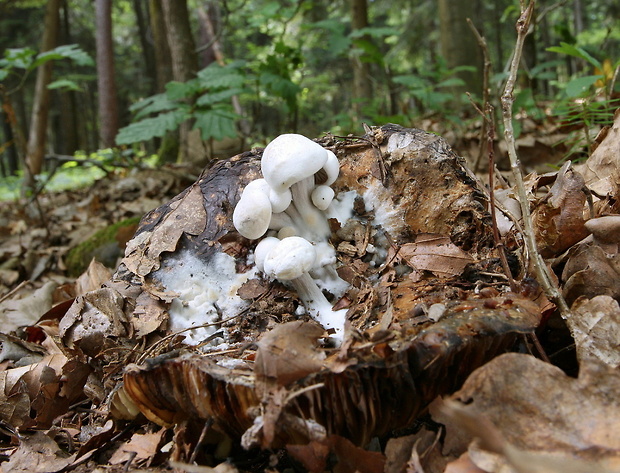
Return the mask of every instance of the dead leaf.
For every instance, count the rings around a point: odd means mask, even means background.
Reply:
[[[4,473],[54,473],[59,472],[74,462],[76,454],[68,455],[60,448],[58,444],[43,432],[38,431],[33,434],[21,438],[20,445],[16,452],[12,454],[7,462],[2,463],[0,467]]]
[[[82,295],[90,291],[101,288],[102,285],[109,280],[112,274],[111,270],[93,258],[93,259],[84,273],[78,277],[75,283],[76,287],[75,292],[76,296]]]
[[[447,277],[460,275],[467,265],[474,262],[474,259],[467,253],[452,243],[449,237],[440,235],[423,233],[418,235],[414,243],[407,243],[401,246],[398,254],[413,268],[420,271],[425,270],[430,271],[439,276]]]
[[[585,184],[583,176],[569,166],[572,164],[568,161],[558,172],[555,181],[548,193],[532,213],[532,221],[540,251],[543,257],[552,257],[559,254],[587,236],[588,232],[585,227],[584,214],[584,207],[586,200],[584,189]]]
[[[593,357],[605,363],[614,369],[620,366],[620,307],[617,301],[611,297],[603,295],[588,299],[581,297],[575,302],[569,315],[566,320],[576,345],[578,359],[583,360]]]
[[[161,221],[150,231],[146,230],[140,233],[127,243],[125,254],[123,262],[128,269],[135,274],[143,277],[160,268],[160,255],[164,252],[173,252],[176,248],[179,240],[183,234],[198,235],[203,231],[206,225],[206,213],[203,194],[199,185],[195,184],[179,199],[170,203],[170,210]]]
[[[32,325],[36,323],[40,316],[52,308],[52,296],[54,291],[58,284],[52,281],[49,281],[35,291],[22,297],[21,293],[12,298],[0,303],[0,325],[4,333],[9,333],[15,331],[18,327]]]
[[[324,329],[317,324],[298,321],[277,325],[274,329],[262,336],[258,342],[258,348],[254,372],[258,382],[268,383],[270,378],[281,386],[286,386],[293,382],[319,370],[323,367],[324,353],[316,349],[317,339],[324,333]]]
[[[113,465],[130,461],[135,462],[140,464],[145,463],[151,463],[147,460],[152,460],[154,456],[158,453],[159,447],[166,429],[160,429],[159,431],[151,433],[141,434],[137,433],[132,435],[131,439],[116,450],[108,462]]]
[[[475,371],[452,398],[468,404],[464,407],[459,405],[449,418],[437,419],[445,424],[455,421],[471,435],[482,438],[481,448],[504,455],[512,466],[519,471],[605,471],[620,468],[620,438],[617,434],[620,429],[620,401],[616,394],[620,389],[620,373],[600,363],[583,362],[578,379],[571,378],[558,368],[526,355],[505,353]],[[578,470],[567,467],[572,461],[576,465],[590,465],[587,470]],[[550,465],[556,465],[556,469],[544,469]]]
[[[136,306],[133,312],[134,317],[131,320],[137,337],[141,337],[153,332],[161,327],[168,319],[168,313],[163,302],[153,297],[148,292],[142,292],[136,300]]]

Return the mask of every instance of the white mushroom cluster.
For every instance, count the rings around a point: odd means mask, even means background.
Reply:
[[[294,287],[309,313],[327,329],[335,329],[335,338],[342,338],[346,310],[333,311],[331,304],[318,286],[315,277],[332,293],[338,294],[346,284],[337,276],[334,266],[336,259],[335,251],[328,241],[330,230],[325,212],[334,199],[334,191],[330,186],[338,177],[339,163],[335,154],[300,134],[283,134],[274,139],[264,150],[261,162],[262,179],[251,181],[244,190],[233,214],[233,224],[241,235],[249,239],[263,238],[255,248],[255,263],[258,269],[270,277],[289,282]]]

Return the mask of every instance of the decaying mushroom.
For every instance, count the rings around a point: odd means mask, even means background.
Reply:
[[[365,137],[344,139],[325,138],[318,143],[298,135],[282,135],[262,150],[255,150],[215,163],[196,183],[167,204],[146,215],[109,287],[124,292],[127,333],[139,333],[145,352],[136,353],[112,399],[113,412],[141,412],[150,420],[164,426],[208,421],[244,445],[271,448],[337,434],[360,445],[411,424],[437,395],[454,391],[471,371],[512,346],[518,334],[533,331],[539,321],[539,307],[526,296],[509,292],[494,245],[487,201],[461,160],[439,136],[391,125],[373,129]],[[288,159],[308,151],[308,162],[291,164]],[[329,340],[330,327],[342,340],[338,347]],[[446,259],[459,257],[464,264],[442,264]],[[120,409],[125,403],[133,403],[132,409]],[[440,315],[428,309],[441,306]]]

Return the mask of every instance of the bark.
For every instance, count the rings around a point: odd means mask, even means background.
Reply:
[[[438,0],[442,55],[446,61],[448,68],[454,68],[458,66],[473,66],[478,69],[473,72],[464,71],[456,75],[466,83],[464,87],[454,89],[455,94],[467,91],[478,96],[482,96],[482,58],[475,38],[467,25],[466,18],[474,20],[478,17],[475,2],[458,0]]]
[[[50,99],[50,91],[47,87],[51,81],[52,73],[52,60],[38,67],[35,87],[29,134],[26,153],[25,168],[24,192],[34,187],[34,177],[41,172],[44,158]],[[47,4],[41,48],[41,52],[47,51],[54,48],[57,43],[59,24],[59,12],[62,0],[49,0]]]
[[[172,60],[173,80],[184,82],[195,77],[198,70],[198,63],[195,44],[192,34],[186,0],[162,0],[162,8]],[[206,151],[198,130],[192,130],[190,122],[183,122],[180,127],[180,144],[179,161],[190,163],[200,166],[206,165]]]
[[[111,7],[112,0],[95,0],[96,41],[97,57],[98,94],[100,129],[100,137],[101,143],[104,148],[112,147],[119,127],[118,112],[118,103],[115,76],[112,35]]]
[[[77,104],[76,91],[57,91],[60,116],[57,120],[58,124],[57,143],[61,146],[56,146],[55,151],[60,154],[71,155],[77,150],[84,147],[80,147],[79,139],[80,135],[78,131]],[[68,2],[63,0],[62,13],[62,28],[60,32],[60,44],[71,44],[75,42],[71,39]]]
[[[172,72],[172,60],[166,32],[166,25],[163,14],[161,0],[149,0],[149,8],[150,28],[153,40],[155,59],[155,72],[157,91],[160,93],[165,91],[165,84],[169,82],[173,79]]]
[[[153,42],[149,37],[150,33],[149,22],[149,11],[144,6],[144,2],[141,0],[134,0],[133,5],[136,16],[140,41],[144,60],[144,64],[147,76],[151,81],[150,89],[152,93],[156,92],[157,83],[156,78],[155,54]]]
[[[351,58],[353,74],[353,87],[352,92],[353,102],[353,108],[358,116],[363,105],[370,102],[372,97],[372,86],[370,78],[370,66],[368,62],[363,62],[362,57],[358,55]],[[350,0],[351,22],[352,31],[368,27],[368,15],[367,0]],[[363,36],[359,41],[370,41],[369,36]],[[356,42],[352,42],[355,48]]]

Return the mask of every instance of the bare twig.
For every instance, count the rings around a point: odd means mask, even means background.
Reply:
[[[513,176],[515,181],[518,196],[521,209],[524,229],[524,238],[528,254],[529,263],[538,281],[541,285],[547,297],[555,303],[564,318],[568,316],[570,312],[568,305],[553,281],[546,265],[537,248],[528,200],[521,170],[521,165],[516,150],[516,144],[514,135],[512,110],[514,102],[514,90],[525,39],[527,35],[535,5],[535,0],[531,0],[526,7],[525,0],[521,0],[521,14],[516,24],[517,38],[506,84],[501,99],[505,138]]]

